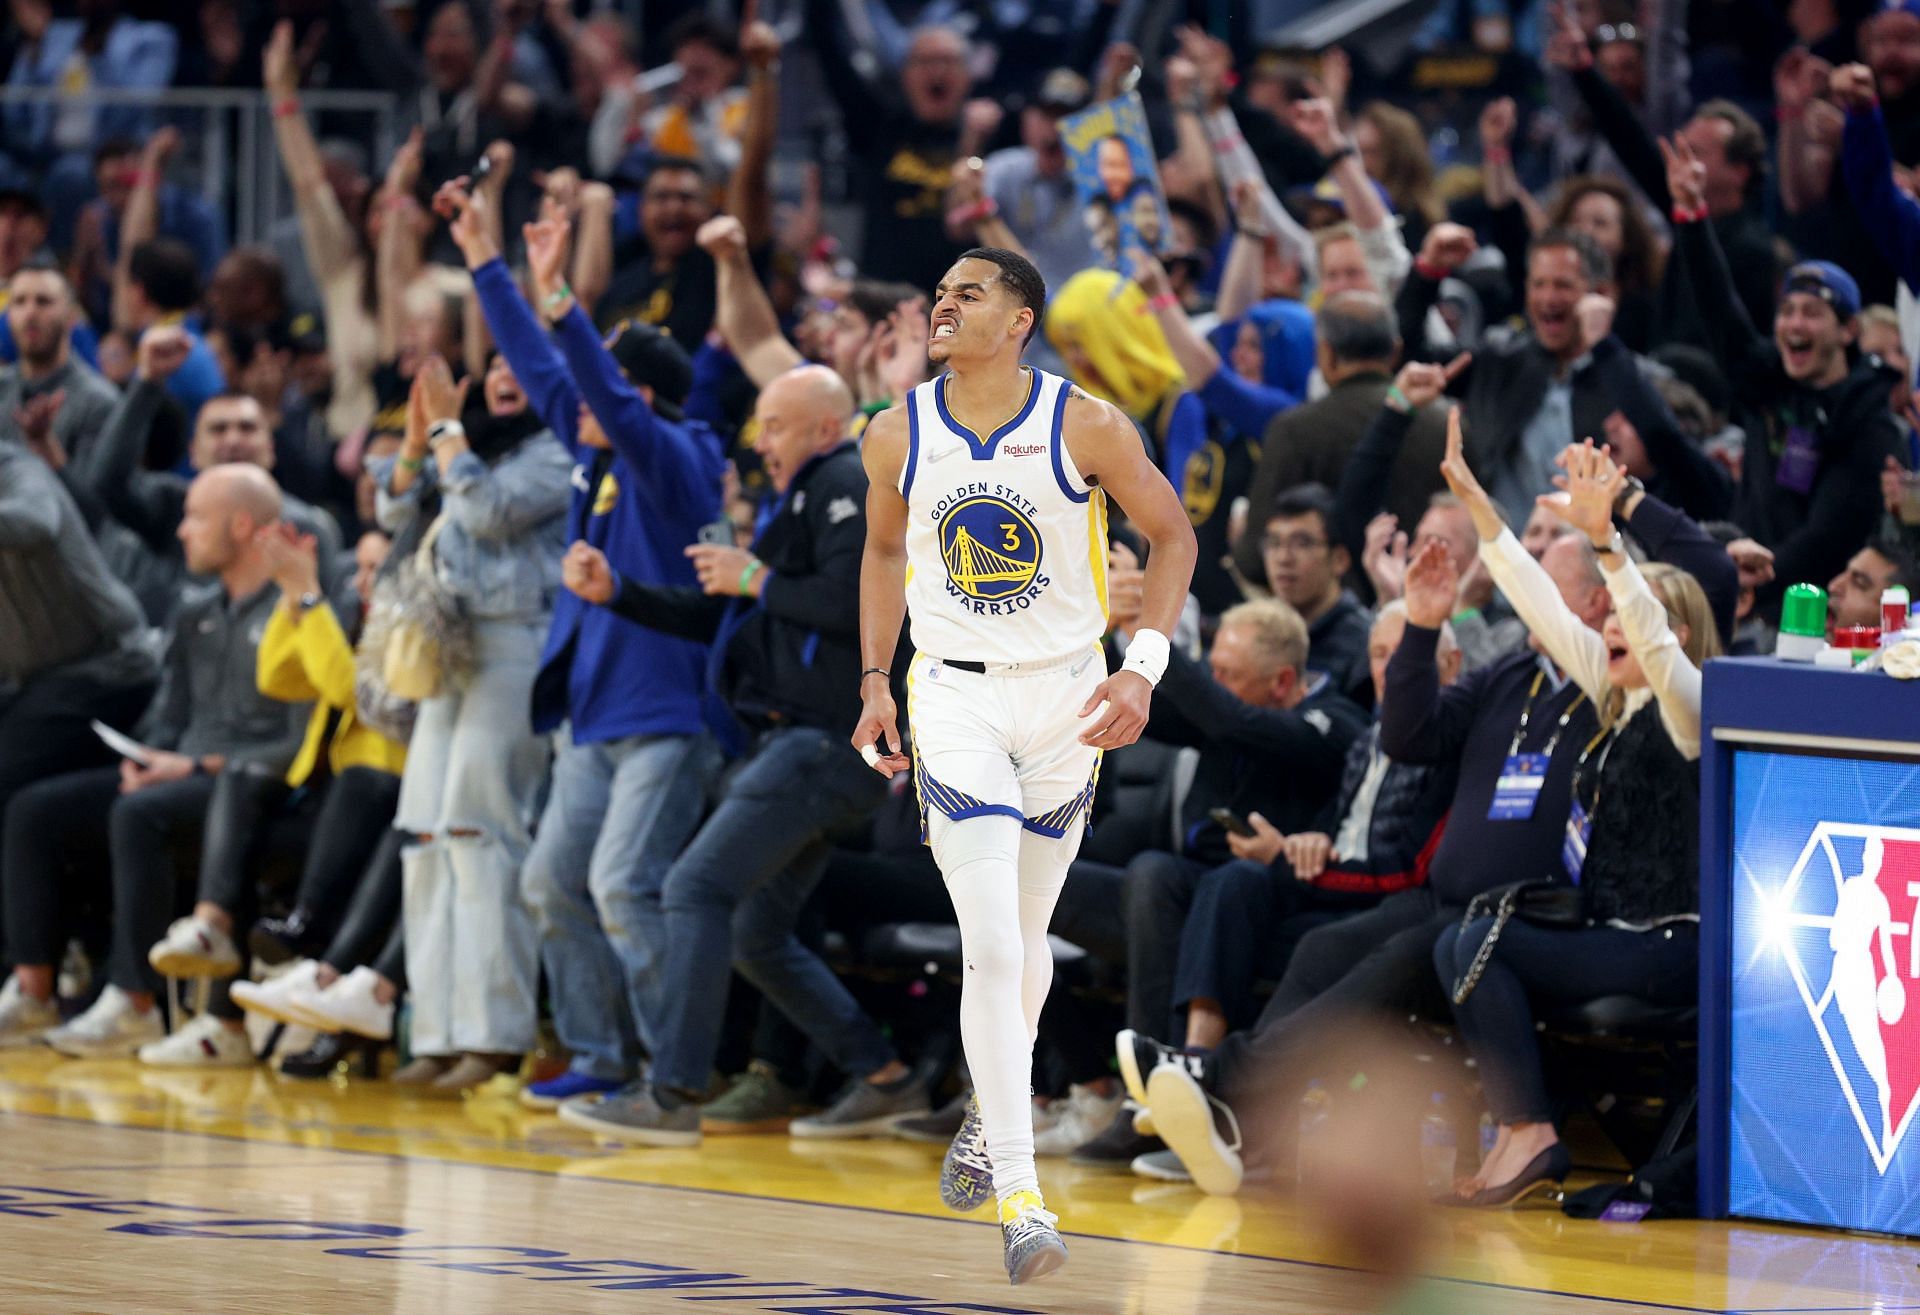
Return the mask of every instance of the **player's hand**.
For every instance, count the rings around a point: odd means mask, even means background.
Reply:
[[[1227,842],[1230,850],[1236,859],[1247,860],[1270,865],[1282,851],[1285,837],[1258,812],[1247,815],[1246,822],[1256,832],[1253,836],[1243,837],[1227,832]]]
[[[1105,750],[1112,750],[1134,743],[1144,731],[1150,708],[1152,689],[1146,678],[1136,672],[1123,670],[1112,674],[1096,688],[1077,714],[1082,718],[1094,718],[1094,724],[1078,738],[1081,743]]]
[[[1282,846],[1297,879],[1303,882],[1312,882],[1325,871],[1332,849],[1331,837],[1324,833],[1297,833],[1285,838]]]
[[[897,709],[887,679],[875,672],[863,678],[862,710],[851,740],[852,746],[866,758],[870,747],[876,755],[867,761],[872,768],[888,779],[909,769],[909,760],[902,751],[897,726]]]
[[[604,605],[612,599],[615,589],[613,575],[607,559],[601,551],[581,539],[573,543],[563,559],[563,583],[571,592],[591,603]]]

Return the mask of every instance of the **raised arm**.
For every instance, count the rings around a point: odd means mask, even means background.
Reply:
[[[1347,547],[1355,562],[1364,558],[1367,526],[1387,505],[1393,468],[1421,410],[1441,398],[1450,383],[1471,363],[1471,355],[1463,353],[1444,366],[1410,362],[1400,369],[1380,411],[1345,463],[1335,492],[1331,531],[1335,541]]]
[[[773,28],[765,22],[747,23],[740,37],[740,52],[748,67],[747,106],[740,160],[728,185],[727,210],[742,221],[750,250],[764,245],[771,238],[773,204],[769,170],[778,128],[780,38]]]
[[[1824,203],[1830,191],[1835,164],[1840,151],[1845,116],[1822,98],[1828,88],[1832,67],[1801,47],[1790,48],[1777,62],[1773,75],[1777,115],[1780,125],[1778,151],[1780,197],[1784,208],[1790,215],[1803,215]]]
[[[1452,492],[1468,507],[1481,541],[1480,556],[1497,585],[1547,653],[1597,705],[1602,704],[1611,688],[1607,678],[1608,651],[1604,640],[1568,607],[1550,575],[1519,543],[1469,467],[1463,449],[1458,407],[1449,411],[1447,451],[1441,470]]]
[[[1910,290],[1920,289],[1920,204],[1894,185],[1892,152],[1884,119],[1875,95],[1872,72],[1858,63],[1835,71],[1832,81],[1834,96],[1847,110],[1842,147],[1844,174],[1855,212],[1883,259],[1889,263]]]
[[[1619,547],[1613,524],[1613,499],[1624,483],[1625,471],[1615,465],[1608,451],[1589,442],[1569,446],[1558,459],[1565,473],[1554,478],[1564,493],[1545,502],[1587,539],[1597,554],[1624,633],[1658,701],[1662,718],[1678,750],[1691,761],[1700,754],[1702,672],[1688,659],[1669,624],[1667,612],[1629,557]]]
[[[395,153],[384,182],[373,203],[377,215],[376,272],[378,359],[391,362],[398,354],[404,319],[404,294],[422,265],[422,241],[427,220],[414,194],[423,160],[423,135],[417,126]]]
[[[1762,369],[1772,349],[1771,340],[1758,332],[1735,288],[1734,280],[1711,224],[1705,221],[1704,169],[1684,137],[1659,143],[1665,159],[1676,212],[1686,211],[1694,218],[1675,224],[1674,258],[1681,261],[1683,272],[1694,292],[1711,350],[1737,390],[1748,377]]]
[[[696,240],[714,259],[716,270],[716,328],[755,387],[764,387],[780,375],[804,363],[804,356],[781,334],[776,313],[750,261],[744,226],[732,216],[716,216],[701,227]]]
[[[165,168],[179,142],[179,131],[169,126],[156,131],[142,149],[136,182],[129,196],[120,222],[119,243],[112,279],[112,319],[115,328],[131,332],[136,328],[132,318],[130,296],[132,284],[131,259],[135,249],[154,238],[158,232],[159,191],[163,184]]]
[[[485,192],[469,192],[462,177],[444,183],[434,197],[434,211],[450,221],[450,233],[462,253],[473,279],[472,304],[499,345],[535,412],[577,457],[579,396],[565,363],[522,295],[502,258],[496,198]],[[535,252],[535,234],[543,225],[525,225],[530,263],[564,262],[567,251],[563,237]]]
[[[1566,5],[1555,6],[1547,56],[1549,62],[1569,74],[1597,129],[1634,182],[1663,214],[1673,205],[1656,142],[1625,98],[1593,68],[1593,55],[1586,35]]]

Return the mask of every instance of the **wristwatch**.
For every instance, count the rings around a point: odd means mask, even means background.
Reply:
[[[1611,534],[1608,540],[1604,545],[1590,544],[1597,555],[1604,556],[1625,556],[1625,547],[1623,537],[1616,528]]]

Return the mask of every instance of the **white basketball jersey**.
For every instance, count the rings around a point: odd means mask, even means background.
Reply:
[[[913,643],[919,651],[941,659],[1006,663],[1030,662],[1073,653],[1099,641],[1107,626],[1107,533],[1105,493],[1081,480],[1061,433],[1070,384],[1056,376],[1028,367],[1029,394],[1013,418],[989,435],[977,435],[955,421],[946,404],[947,374],[914,388],[908,398],[909,448],[899,488],[909,504],[907,596]]]

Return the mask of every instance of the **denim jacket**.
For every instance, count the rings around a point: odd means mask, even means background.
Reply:
[[[396,457],[381,458],[369,464],[378,488],[377,518],[382,529],[397,536],[420,512],[422,495],[438,486],[447,520],[433,547],[440,578],[473,619],[541,621],[551,612],[567,538],[567,515],[573,459],[549,431],[541,431],[490,467],[469,451],[459,455],[443,477],[433,459],[426,460],[413,483],[399,496],[390,492]]]

